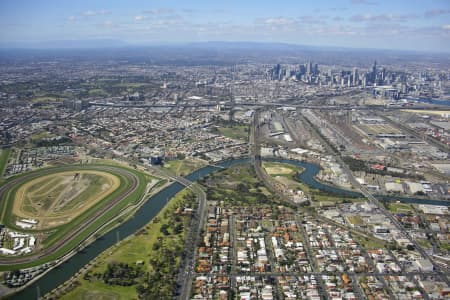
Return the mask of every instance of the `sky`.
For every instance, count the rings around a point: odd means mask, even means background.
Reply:
[[[145,45],[219,41],[279,42],[305,45],[359,48],[394,49],[442,52],[450,52],[450,0],[302,0],[201,0],[197,1],[183,0],[130,0],[124,1],[104,0],[0,0],[0,42],[2,46],[19,44],[30,45],[47,41],[64,40],[86,40],[109,39],[120,40],[132,45]]]

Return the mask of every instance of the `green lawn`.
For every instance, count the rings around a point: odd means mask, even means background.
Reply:
[[[416,239],[416,241],[421,247],[426,248],[431,248],[432,246],[430,242],[426,239]]]
[[[175,159],[177,160],[170,160],[165,162],[164,164],[164,168],[166,168],[170,170],[175,174],[178,176],[183,176],[187,175],[200,168],[205,166],[206,164],[205,162],[198,160],[190,160],[186,159],[182,160]]]
[[[364,223],[361,217],[356,215],[352,216],[348,216],[347,218],[350,223],[357,226],[362,225]]]
[[[388,209],[390,211],[394,213],[404,213],[413,212],[414,210],[411,204],[399,203],[387,203]]]
[[[108,96],[108,93],[104,90],[100,88],[95,88],[97,89],[90,89],[88,92],[89,95],[92,96]]]
[[[273,162],[263,161],[262,164],[263,167],[268,174],[273,177],[280,176],[286,177],[292,180],[294,180],[294,176],[295,176],[297,172],[301,174],[304,170],[303,168],[284,163]],[[268,169],[274,171],[280,168],[280,173],[275,173],[269,174],[269,172],[267,172]],[[286,171],[289,170],[289,173],[285,172],[287,173],[281,172],[281,171],[285,171],[283,169],[287,169]]]
[[[149,85],[148,83],[129,83],[126,82],[122,83],[117,83],[112,86],[119,87],[130,89],[138,88],[146,86],[150,86]]]
[[[450,243],[442,242],[440,243],[439,244],[439,248],[447,251],[450,251]]]
[[[34,103],[49,102],[53,102],[58,101],[60,100],[55,97],[44,96],[40,97],[37,97],[32,99],[31,101]]]
[[[363,247],[366,249],[384,249],[385,247],[385,245],[383,243],[373,240],[362,237],[358,235],[353,235],[353,236],[358,243]]]
[[[248,140],[248,128],[250,128],[246,125],[232,125],[234,126],[226,127],[220,127],[218,128],[218,132],[223,135],[230,138],[244,140]]]
[[[43,131],[39,133],[31,136],[31,140],[34,142],[36,142],[45,138],[51,138],[55,136],[55,135],[50,133],[46,131]]]
[[[2,177],[6,168],[8,162],[8,158],[11,150],[9,148],[7,149],[2,149],[0,153],[0,177]]]
[[[95,281],[91,283],[88,281],[83,280],[82,285],[76,288],[60,298],[58,299],[66,299],[70,300],[74,299],[87,300],[121,300],[138,299],[135,286],[121,287],[123,286],[113,286],[105,284],[99,281]]]

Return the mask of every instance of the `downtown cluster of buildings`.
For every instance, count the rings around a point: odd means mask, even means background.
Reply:
[[[296,65],[284,65],[278,64],[268,70],[267,71],[266,79],[273,81],[284,81],[289,80],[296,81],[300,81],[307,84],[332,87],[349,88],[359,87],[364,89],[369,87],[374,97],[380,97],[388,99],[398,100],[404,97],[409,96],[429,98],[442,96],[442,84],[449,80],[448,74],[444,72],[432,72],[426,71],[411,73],[404,71],[394,71],[388,70],[384,67],[378,67],[376,60],[370,69],[364,68],[359,69],[355,67],[350,70],[335,68],[331,66],[322,66],[320,71],[318,64],[309,61],[304,64]]]

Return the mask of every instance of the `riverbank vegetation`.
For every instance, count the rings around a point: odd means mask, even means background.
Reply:
[[[197,206],[196,196],[190,190],[184,190],[175,196],[163,210],[148,224],[131,237],[105,251],[88,266],[74,279],[60,288],[52,292],[55,296],[59,295],[63,299],[173,299],[176,287],[176,279],[184,247],[186,231],[191,221],[192,216]]]
[[[254,168],[251,164],[246,163],[236,165],[224,170],[210,174],[201,181],[202,184],[208,187],[207,192],[207,199],[211,201],[223,201],[227,204],[233,206],[241,206],[261,204],[269,204],[273,203],[274,194],[273,196],[259,180],[256,175]]]

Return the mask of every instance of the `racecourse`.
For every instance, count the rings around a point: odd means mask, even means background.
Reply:
[[[0,188],[0,223],[13,230],[31,233],[39,238],[36,251],[26,256],[0,256],[0,270],[13,269],[32,266],[57,259],[75,248],[105,222],[111,219],[127,206],[139,200],[143,195],[146,184],[145,176],[138,172],[123,167],[106,165],[72,165],[59,167],[42,169],[8,179]],[[47,226],[26,230],[18,228],[14,221],[22,217],[37,219]],[[57,215],[62,213],[69,217],[57,224],[50,222]],[[89,184],[88,179],[94,180],[101,185]],[[40,209],[30,208],[31,202]],[[24,211],[28,213],[21,215]],[[48,199],[54,196],[52,200]]]
[[[110,194],[120,186],[120,179],[116,176],[110,173],[91,170],[78,170],[72,171],[56,172],[52,174],[39,177],[26,182],[19,187],[13,200],[13,207],[12,214],[19,218],[30,219],[38,221],[36,229],[41,230],[63,225],[69,222],[85,212]]]

